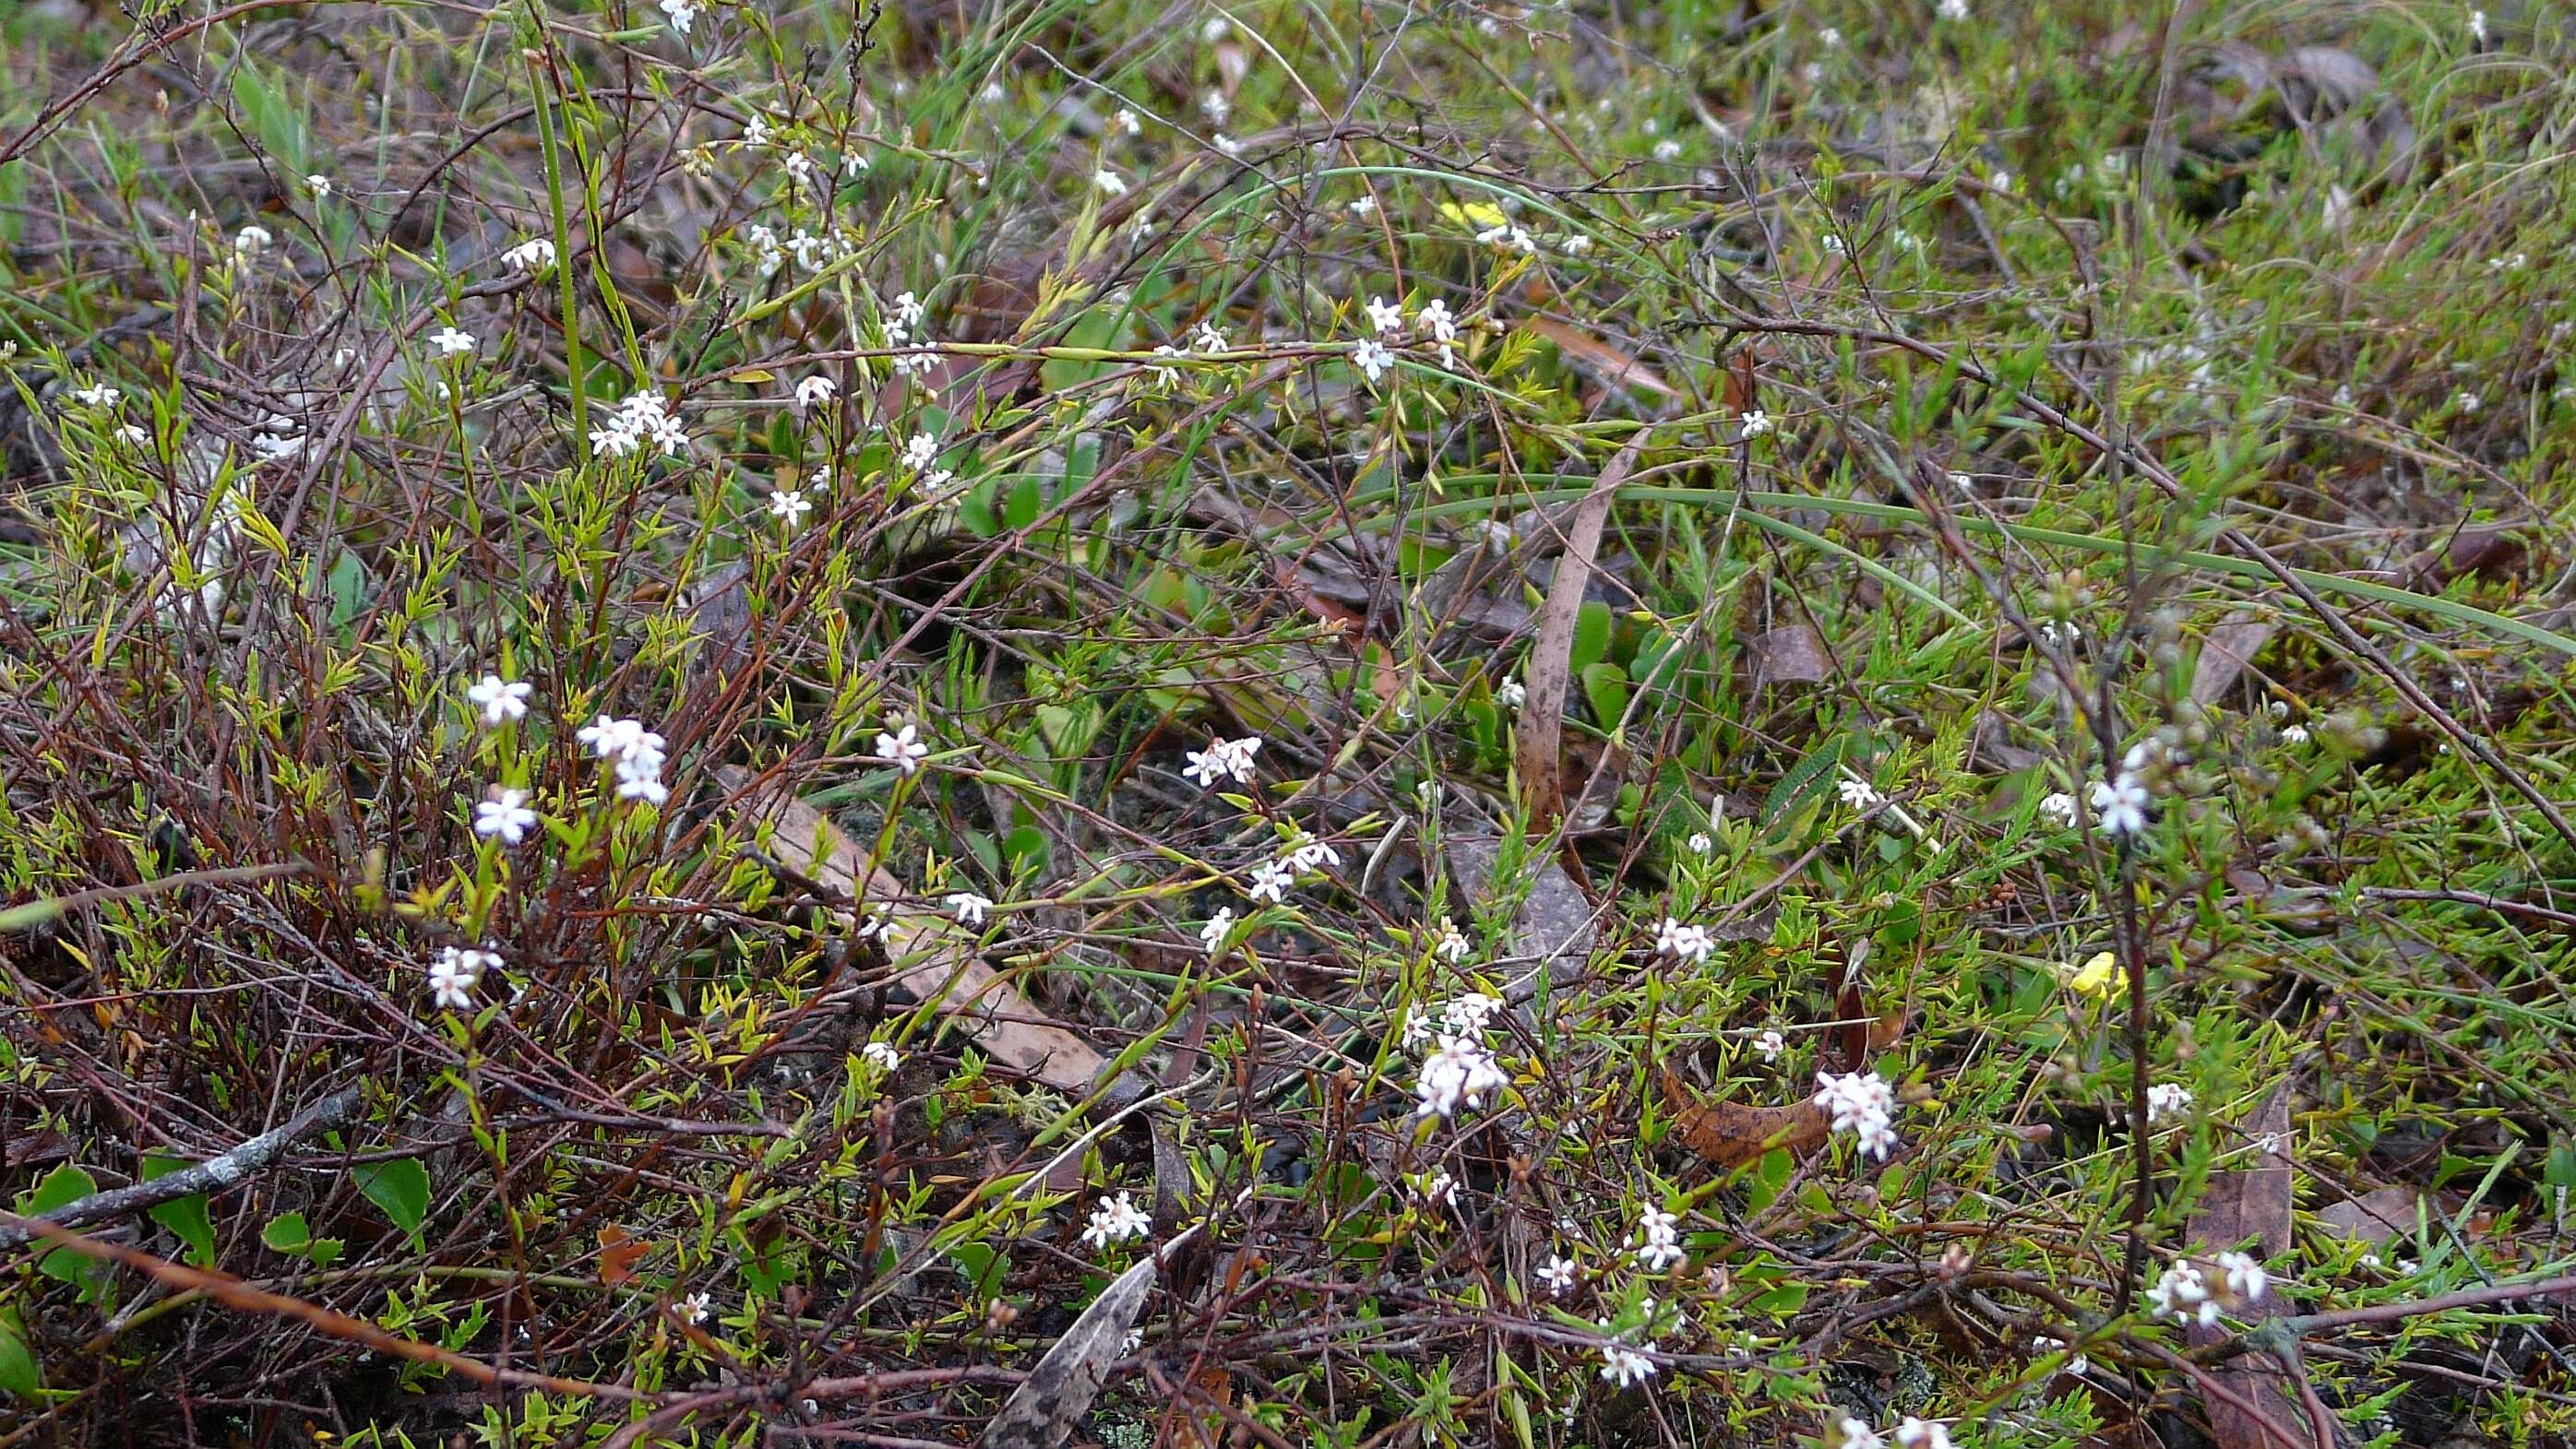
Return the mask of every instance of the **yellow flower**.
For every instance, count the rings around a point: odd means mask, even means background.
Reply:
[[[2087,995],[2106,996],[2124,989],[2126,985],[2126,977],[2112,952],[2102,951],[2065,975],[2065,984],[2074,991]]]

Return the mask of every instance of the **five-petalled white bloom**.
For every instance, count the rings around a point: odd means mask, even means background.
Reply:
[[[512,788],[498,790],[495,796],[477,803],[473,828],[477,835],[498,838],[506,846],[517,847],[538,824],[537,814],[527,806],[528,792]]]
[[[474,335],[450,324],[430,335],[428,340],[444,356],[453,357],[473,352],[478,344]]]
[[[875,757],[892,765],[903,775],[914,774],[930,753],[929,746],[919,738],[916,725],[904,723],[890,732],[880,732],[875,739]]]
[[[500,965],[499,953],[481,949],[444,947],[429,966],[427,974],[435,1005],[442,1009],[463,1011],[471,1008],[473,991],[486,971]]]
[[[1099,1249],[1105,1249],[1117,1242],[1143,1237],[1152,1229],[1149,1215],[1135,1204],[1131,1193],[1122,1191],[1114,1197],[1100,1197],[1081,1239]]]
[[[959,924],[974,926],[984,924],[994,903],[991,899],[974,892],[955,892],[946,896],[944,902]]]
[[[1863,1154],[1885,1159],[1897,1144],[1893,1127],[1894,1095],[1891,1086],[1873,1072],[1854,1072],[1846,1074],[1819,1073],[1813,1103],[1829,1111],[1832,1131],[1854,1134]]]
[[[481,712],[486,724],[495,726],[525,717],[533,687],[529,682],[504,680],[496,674],[488,673],[467,690],[467,700]]]

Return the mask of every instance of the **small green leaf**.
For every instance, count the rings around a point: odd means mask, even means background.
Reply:
[[[189,1248],[189,1260],[200,1268],[212,1268],[216,1260],[214,1234],[207,1195],[192,1193],[155,1206],[147,1211],[150,1219],[176,1236]],[[151,1181],[190,1166],[186,1160],[161,1154],[148,1154],[143,1161],[143,1179]]]
[[[43,1389],[41,1370],[25,1332],[23,1322],[15,1305],[0,1305],[0,1391],[20,1399],[32,1401],[39,1398]]]
[[[1010,490],[1004,507],[1003,520],[1008,527],[1015,530],[1026,528],[1038,518],[1043,510],[1043,498],[1039,480],[1033,476],[1027,476],[1019,479]]]
[[[310,1246],[312,1239],[305,1215],[300,1211],[289,1211],[273,1219],[263,1227],[261,1237],[264,1244],[274,1251],[290,1254],[301,1254]]]
[[[1596,724],[1605,732],[1616,729],[1624,715],[1630,695],[1627,674],[1618,664],[1604,661],[1586,666],[1580,673]]]
[[[360,1192],[384,1211],[390,1220],[406,1233],[417,1237],[426,1218],[431,1192],[430,1178],[419,1159],[401,1159],[360,1165],[352,1173]]]
[[[1611,642],[1612,616],[1608,605],[1595,601],[1587,601],[1579,607],[1574,636],[1569,653],[1569,663],[1572,669],[1579,672],[1606,656]]]
[[[34,1189],[20,1198],[16,1211],[29,1216],[44,1214],[89,1196],[98,1190],[94,1176],[76,1165],[64,1164],[47,1175]],[[79,1287],[85,1300],[96,1296],[104,1282],[106,1266],[69,1248],[59,1248],[39,1260],[39,1270],[47,1276]]]

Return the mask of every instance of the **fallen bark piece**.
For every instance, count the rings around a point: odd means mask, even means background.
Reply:
[[[1156,1283],[1159,1259],[1150,1253],[1111,1283],[1044,1356],[991,1422],[981,1442],[984,1449],[1058,1449],[1069,1437],[1095,1399],[1110,1365],[1123,1356],[1125,1338]]]
[[[768,804],[746,800],[743,819],[755,829],[766,826],[773,836],[772,848],[815,881],[858,901],[894,906],[879,939],[897,969],[889,987],[952,1018],[998,1065],[1067,1094],[1086,1094],[1094,1087],[1105,1059],[1087,1042],[1046,1015],[977,954],[975,939],[945,916],[897,904],[913,894],[877,865],[818,809],[784,794]],[[724,786],[738,798],[764,787],[750,771],[730,766],[719,774]]]
[[[1661,1073],[1661,1090],[1675,1118],[1675,1136],[1693,1152],[1717,1166],[1731,1168],[1755,1161],[1774,1148],[1804,1151],[1825,1143],[1831,1131],[1826,1111],[1810,1098],[1781,1106],[1758,1106],[1720,1100],[1701,1100],[1671,1071]]]

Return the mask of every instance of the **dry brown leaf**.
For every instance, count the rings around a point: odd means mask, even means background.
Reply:
[[[1661,1091],[1675,1120],[1674,1135],[1690,1150],[1719,1167],[1730,1168],[1757,1160],[1774,1147],[1802,1151],[1821,1145],[1830,1135],[1830,1121],[1824,1109],[1808,1098],[1783,1106],[1757,1106],[1720,1100],[1700,1100],[1679,1077],[1667,1070],[1660,1074]]]
[[[1564,551],[1538,618],[1538,637],[1528,659],[1524,700],[1516,732],[1515,761],[1525,796],[1529,829],[1536,833],[1551,829],[1563,817],[1562,736],[1565,699],[1570,679],[1570,656],[1580,609],[1592,573],[1609,507],[1640,453],[1646,436],[1642,430],[1614,457],[1569,517]]]
[[[993,1061],[1008,1070],[1069,1094],[1087,1094],[1094,1086],[1105,1059],[1091,1045],[1045,1015],[976,953],[974,940],[945,916],[897,907],[882,937],[886,954],[900,969],[888,985],[911,1000],[936,1003],[937,1010],[955,1019]],[[813,879],[857,899],[892,903],[912,895],[901,883],[879,868],[824,815],[801,801],[781,795],[769,804],[745,801],[745,823],[774,831],[773,851]],[[720,771],[721,783],[738,798],[770,788],[739,766]]]
[[[1595,906],[1557,856],[1534,857],[1522,863],[1529,874],[1524,894],[1522,883],[1500,878],[1501,842],[1496,824],[1457,795],[1444,813],[1442,835],[1450,876],[1480,904],[1499,898],[1518,900],[1502,959],[1528,968],[1502,982],[1503,999],[1518,1009],[1535,996],[1542,975],[1557,989],[1570,983],[1584,970],[1598,941]]]
[[[600,1250],[596,1272],[603,1286],[613,1287],[623,1284],[633,1277],[636,1265],[651,1252],[652,1246],[649,1242],[630,1239],[625,1229],[610,1223],[597,1230]]]
[[[1090,1409],[1110,1365],[1122,1356],[1125,1339],[1157,1281],[1160,1260],[1150,1253],[1112,1282],[1048,1351],[990,1422],[981,1441],[983,1449],[1059,1449]]]
[[[2211,629],[2197,661],[2189,696],[2195,704],[2208,705],[2226,694],[2281,627],[2276,619],[2248,610],[2238,610]]]
[[[2419,1208],[2426,1202],[2423,1193],[2395,1185],[2370,1189],[2356,1197],[2324,1205],[2314,1214],[2317,1225],[2336,1235],[2375,1246],[2386,1243],[2392,1237],[2412,1235],[2419,1223]]]

